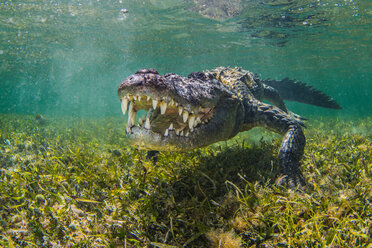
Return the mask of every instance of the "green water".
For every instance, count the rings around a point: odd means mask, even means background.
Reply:
[[[372,0],[114,0],[20,0],[16,1],[0,1],[0,247],[212,247],[290,247],[371,247],[372,179]],[[147,152],[131,148],[126,137],[117,89],[121,81],[141,68],[154,68],[161,73],[174,72],[182,75],[213,68],[219,66],[239,66],[256,73],[262,78],[281,79],[287,77],[303,81],[330,95],[342,106],[343,110],[333,110],[291,102],[285,102],[290,110],[310,119],[306,123],[306,147],[300,165],[308,186],[306,191],[289,191],[274,184],[280,174],[278,156],[282,137],[263,129],[241,133],[235,138],[192,151],[179,153],[163,151],[159,155],[157,164],[147,159]],[[40,112],[45,118],[35,118]],[[227,238],[232,245],[224,245]]]
[[[199,1],[199,5],[192,0],[129,0],[111,1],[95,0],[47,1],[24,0],[20,1],[0,1],[0,112],[32,114],[86,116],[119,116],[121,112],[116,92],[119,83],[140,68],[156,68],[160,73],[173,72],[185,75],[193,71],[199,71],[219,66],[239,66],[257,73],[263,78],[294,78],[310,84],[332,96],[339,102],[344,110],[336,111],[295,103],[287,103],[291,110],[302,115],[359,116],[370,116],[372,112],[372,41],[372,3],[368,0],[324,0],[297,1],[293,0],[227,1],[209,0]]]

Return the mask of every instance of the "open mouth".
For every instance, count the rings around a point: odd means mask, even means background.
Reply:
[[[139,128],[143,128],[160,134],[164,137],[169,136],[173,131],[176,136],[188,137],[193,132],[204,125],[206,125],[213,116],[214,112],[214,108],[204,108],[199,106],[189,107],[187,109],[176,101],[176,100],[169,97],[164,97],[160,99],[157,97],[152,97],[148,95],[136,95],[126,94],[121,99],[121,108],[124,115],[128,111],[127,133],[132,134],[132,129],[136,124]],[[146,114],[138,119],[138,124],[135,123],[136,115],[139,110],[145,110]]]

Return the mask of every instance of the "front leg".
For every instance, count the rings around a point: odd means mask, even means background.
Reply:
[[[279,184],[286,184],[289,188],[304,187],[306,183],[299,167],[299,162],[304,152],[305,143],[306,143],[304,134],[302,129],[303,123],[291,115],[276,107],[260,102],[254,102],[252,101],[247,104],[249,106],[247,115],[246,123],[253,123],[257,126],[263,126],[280,134],[284,135],[279,154],[279,161],[281,174]]]
[[[306,183],[301,171],[299,167],[299,162],[304,152],[305,143],[306,143],[304,134],[302,128],[298,125],[289,125],[283,139],[279,153],[279,160],[280,168],[282,176],[280,179],[279,184],[287,184],[291,188],[295,188],[298,186],[303,187]]]

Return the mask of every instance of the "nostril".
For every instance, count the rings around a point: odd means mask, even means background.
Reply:
[[[142,69],[138,70],[135,74],[145,74],[150,73],[155,74],[159,74],[155,69],[151,69],[152,68],[148,69]]]

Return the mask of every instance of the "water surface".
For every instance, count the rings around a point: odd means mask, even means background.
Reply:
[[[257,73],[263,78],[294,78],[310,84],[332,95],[344,108],[340,112],[294,103],[288,103],[290,109],[302,115],[371,116],[372,62],[372,44],[371,40],[372,6],[368,0],[355,1],[351,0],[305,1],[286,0],[236,1],[203,0],[196,4],[194,0],[94,1],[46,1],[24,0],[20,1],[4,1],[0,3],[0,112],[9,113],[86,116],[119,116],[120,110],[116,90],[119,83],[140,68],[156,68],[160,73],[173,72],[185,75],[193,71],[199,71],[219,66],[239,66]]]

